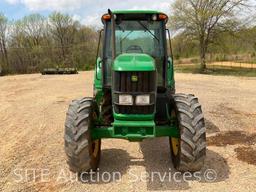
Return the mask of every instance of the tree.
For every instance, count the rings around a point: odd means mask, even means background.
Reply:
[[[10,67],[11,72],[16,73],[27,73],[28,63],[28,49],[26,49],[30,46],[28,45],[29,41],[27,40],[26,35],[23,29],[23,25],[21,20],[19,20],[11,24],[11,30],[9,35],[9,39],[8,48],[10,56]]]
[[[201,68],[201,72],[205,71],[206,67],[206,55],[210,42],[214,40],[215,29],[223,27],[228,27],[225,24],[235,23],[227,21],[233,21],[235,11],[245,5],[248,0],[176,0],[172,5],[172,14],[170,18],[172,27],[177,31],[181,31],[188,36],[192,36],[197,39],[199,43],[199,47]]]
[[[22,28],[27,37],[29,38],[31,47],[35,46],[39,46],[41,42],[45,36],[46,30],[46,19],[42,16],[39,14],[32,14],[28,16],[26,16],[21,20],[22,26]]]
[[[73,60],[76,66],[77,67],[81,69],[86,69],[84,70],[92,69],[95,63],[96,54],[97,52],[98,34],[95,30],[90,27],[82,26],[81,26],[76,30],[78,30],[75,35],[75,41],[74,39],[75,46],[73,46],[72,52]]]
[[[1,74],[2,70],[8,70],[9,65],[8,54],[6,44],[7,46],[7,36],[8,24],[8,20],[4,15],[0,14],[0,61],[0,72]]]
[[[80,70],[85,70],[92,69],[95,62],[98,37],[96,30],[90,27],[85,26],[74,20],[68,15],[55,12],[48,17],[44,17],[38,14],[34,14],[26,16],[18,20],[11,22],[9,22],[7,18],[0,14],[0,74],[3,68],[6,73],[33,73],[38,72],[44,68],[51,67],[76,67]]]
[[[69,51],[69,46],[73,44],[74,40],[74,35],[76,31],[76,28],[77,22],[75,22],[69,15],[58,13],[60,12],[55,12],[49,16],[50,33],[52,34],[53,38],[57,44],[57,46],[60,46],[61,50],[62,62],[65,63],[70,58]],[[68,56],[69,54],[69,58]]]

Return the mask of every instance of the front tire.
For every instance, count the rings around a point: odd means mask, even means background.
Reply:
[[[81,173],[85,171],[93,170],[97,169],[99,164],[101,151],[101,140],[92,140],[90,132],[94,125],[94,122],[98,115],[97,104],[90,98],[84,98],[80,100],[74,100],[70,105],[67,113],[65,127],[65,137],[64,135],[65,143],[65,152],[67,156],[67,162],[71,171],[77,173]]]
[[[206,154],[206,131],[204,119],[201,107],[199,103],[197,98],[193,95],[189,94],[190,95],[180,94],[175,94],[172,98],[171,103],[173,110],[174,110],[171,115],[175,115],[178,122],[177,122],[180,134],[179,138],[169,138],[172,157],[173,163],[175,168],[180,171],[192,171],[190,172],[199,171],[203,167]]]
[[[112,98],[111,93],[110,91],[106,91],[106,93],[104,95],[102,104],[101,109],[101,115],[103,119],[104,125],[110,126],[113,121],[114,121],[112,105]]]

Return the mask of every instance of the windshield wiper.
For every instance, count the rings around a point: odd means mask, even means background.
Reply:
[[[127,39],[130,34],[134,32],[132,31],[130,31],[125,37],[120,40],[120,46],[121,54],[123,52],[123,48],[122,44],[125,39]]]
[[[121,43],[122,42],[126,39],[128,38],[128,36],[134,31],[130,31],[125,37],[121,39]]]
[[[156,35],[155,35],[144,25],[139,21],[137,21],[145,30],[151,34],[154,38],[158,40],[159,43],[159,40]]]

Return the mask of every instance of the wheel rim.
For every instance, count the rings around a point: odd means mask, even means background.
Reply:
[[[93,120],[96,120],[97,118],[97,113],[95,112],[93,112]]]
[[[92,155],[96,158],[98,154],[99,150],[100,142],[99,138],[98,140],[93,141],[93,151]]]
[[[173,154],[176,156],[178,155],[179,149],[180,139],[178,138],[171,137],[170,140],[171,140],[170,144],[171,144]],[[176,116],[176,114],[174,110],[172,110],[171,114],[171,118],[175,118]]]
[[[178,155],[179,147],[179,140],[180,139],[176,138],[171,137],[171,142],[173,154],[176,156]]]

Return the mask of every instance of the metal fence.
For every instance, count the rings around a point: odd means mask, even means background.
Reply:
[[[228,68],[232,68],[249,69],[256,69],[256,63],[251,62],[250,64],[250,62],[246,63],[248,62],[232,61],[222,61],[218,62],[207,62],[207,67],[214,68],[221,67],[226,68],[224,67]]]

